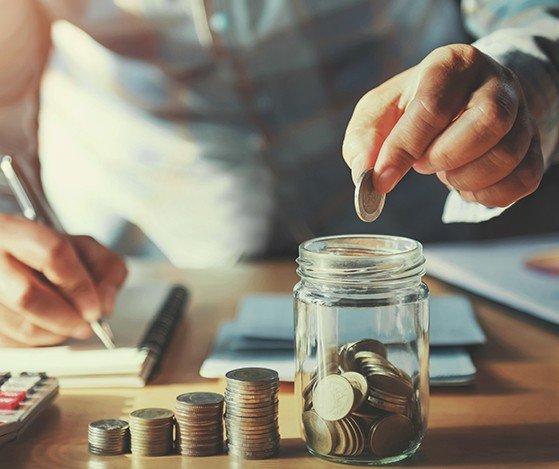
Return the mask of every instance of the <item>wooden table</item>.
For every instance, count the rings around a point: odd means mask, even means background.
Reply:
[[[223,392],[225,381],[200,379],[198,370],[211,345],[216,329],[221,321],[234,316],[237,303],[241,296],[250,292],[289,292],[297,280],[292,262],[277,262],[238,266],[221,270],[181,271],[161,265],[134,265],[133,276],[139,278],[165,278],[186,283],[192,292],[192,300],[186,318],[178,328],[160,375],[144,389],[107,389],[63,390],[56,402],[21,440],[0,449],[0,468],[28,468],[195,468],[300,468],[343,467],[309,456],[299,435],[296,403],[292,385],[282,385],[280,396],[280,429],[282,437],[281,457],[267,461],[238,461],[225,455],[206,458],[190,458],[174,455],[156,458],[140,458],[129,455],[106,457],[90,455],[87,450],[87,424],[94,419],[125,415],[132,409],[148,406],[173,407],[175,396],[186,391],[205,390]],[[559,467],[559,330],[478,298],[472,297],[477,313],[489,340],[488,344],[475,351],[474,356],[479,371],[475,387],[433,390],[428,432],[420,451],[403,466],[480,468]],[[433,294],[452,291],[438,281],[429,280]]]

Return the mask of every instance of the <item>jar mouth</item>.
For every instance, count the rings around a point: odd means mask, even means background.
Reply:
[[[330,236],[312,239],[304,242],[299,246],[299,256],[297,260],[299,267],[297,271],[301,277],[330,283],[353,284],[359,285],[372,282],[407,282],[413,279],[419,279],[425,272],[423,250],[421,243],[409,238],[386,235],[345,235],[341,236]]]

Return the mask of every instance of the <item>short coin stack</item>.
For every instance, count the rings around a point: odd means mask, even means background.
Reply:
[[[411,443],[416,433],[414,421],[418,416],[414,402],[414,387],[411,377],[387,360],[387,348],[381,343],[371,338],[343,345],[340,349],[338,359],[341,369],[339,374],[331,374],[319,379],[314,375],[304,389],[303,394],[305,411],[303,415],[303,421],[307,443],[312,451],[327,455],[341,455],[353,457],[366,453],[381,457],[392,456],[406,449]]]
[[[246,459],[265,459],[275,456],[279,452],[280,438],[278,424],[278,401],[277,394],[279,387],[279,377],[276,371],[264,368],[243,368],[230,371],[226,375],[227,382],[225,394],[226,409],[225,420],[228,451],[230,455],[236,456]]]
[[[223,407],[224,399],[221,394],[209,392],[193,392],[179,395],[176,399],[175,415],[177,423],[176,447],[180,455],[191,456],[206,456],[218,454],[223,452]]]
[[[88,427],[88,444],[89,450],[92,454],[103,455],[116,455],[125,453],[129,451],[130,439],[129,425],[126,421],[115,419],[102,419],[91,422]]]
[[[133,411],[130,414],[131,450],[133,454],[144,456],[158,456],[168,454],[173,447],[173,437],[174,417],[173,412],[167,409],[157,408],[146,408]]]

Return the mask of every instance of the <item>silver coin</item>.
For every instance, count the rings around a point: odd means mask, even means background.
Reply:
[[[242,368],[229,371],[225,376],[229,380],[239,382],[260,383],[264,383],[277,381],[279,378],[277,371],[265,368],[249,367],[245,368]]]
[[[385,201],[385,194],[381,194],[375,191],[373,183],[373,169],[371,168],[363,173],[359,179],[355,189],[354,201],[356,213],[362,221],[369,222],[375,221],[380,215],[383,209]]]
[[[223,402],[223,397],[221,394],[210,392],[192,392],[179,395],[176,399],[178,403],[195,406],[205,406],[218,405]]]

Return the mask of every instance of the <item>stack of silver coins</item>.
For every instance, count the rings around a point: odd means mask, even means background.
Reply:
[[[275,456],[279,451],[280,439],[278,423],[278,401],[279,377],[276,371],[264,368],[243,368],[230,371],[226,375],[227,384],[225,394],[226,410],[225,419],[228,453],[233,456],[249,459],[265,459]]]
[[[223,453],[223,407],[224,399],[221,394],[209,392],[192,392],[179,395],[176,399],[175,417],[177,422],[176,433],[176,447],[179,454],[189,456],[208,456]]]
[[[88,445],[90,453],[100,455],[116,455],[125,453],[129,451],[130,439],[129,425],[126,421],[115,419],[102,419],[91,422],[88,427]]]
[[[173,449],[173,439],[174,415],[171,410],[159,408],[146,408],[133,411],[130,416],[131,450],[133,454],[144,456],[158,456],[167,454]]]

